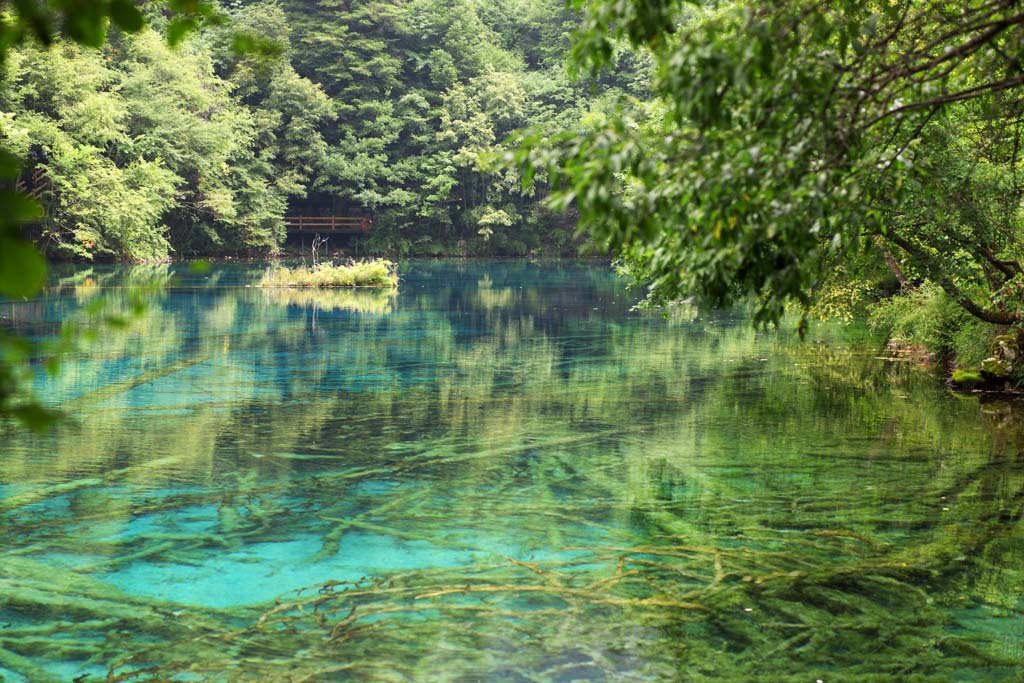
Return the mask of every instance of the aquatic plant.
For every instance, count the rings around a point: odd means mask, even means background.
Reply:
[[[107,676],[80,679],[95,681],[460,681],[483,674],[504,680],[710,681],[809,680],[941,682],[956,679],[957,672],[982,671],[992,680],[1011,680],[1020,663],[1020,647],[951,629],[949,604],[970,612],[985,608],[975,600],[963,604],[964,582],[981,581],[986,574],[966,573],[965,555],[1013,568],[1006,555],[1021,522],[1006,523],[1001,512],[975,514],[991,505],[971,493],[975,480],[1004,479],[1013,466],[976,471],[939,491],[979,526],[936,535],[933,542],[905,546],[887,543],[858,530],[828,528],[830,510],[809,511],[803,529],[781,529],[749,520],[728,539],[702,532],[653,500],[632,503],[662,531],[646,542],[626,531],[610,531],[606,545],[562,545],[562,557],[537,561],[496,556],[467,565],[392,572],[363,580],[328,581],[283,595],[271,607],[216,609],[130,596],[89,575],[132,562],[187,563],[209,549],[286,539],[311,517],[334,525],[324,537],[325,553],[336,553],[346,534],[360,532],[388,535],[437,547],[464,548],[466,540],[452,534],[445,495],[453,483],[430,479],[432,471],[469,471],[481,461],[507,461],[514,452],[453,454],[442,449],[367,467],[319,474],[314,482],[273,483],[238,476],[228,489],[156,497],[132,506],[131,515],[214,504],[221,510],[218,528],[195,534],[143,533],[101,563],[66,570],[31,559],[46,543],[46,526],[31,533],[38,541],[0,558],[0,603],[7,625],[0,632],[0,665],[41,683],[60,680],[37,667],[32,657],[88,659],[108,667]],[[460,492],[459,504],[477,508],[485,524],[513,524],[526,535],[542,534],[544,521],[558,518],[562,527],[594,528],[596,507],[580,504],[588,495],[614,496],[614,482],[579,468],[581,498],[563,501],[514,497],[518,477],[510,470],[497,487],[473,497]],[[48,499],[89,491],[103,496],[78,518],[93,525],[118,518],[116,481],[146,474],[138,470],[46,489]],[[340,493],[403,471],[428,483],[382,499],[359,497],[360,514],[352,514]],[[556,467],[572,467],[568,450],[587,442],[562,437],[532,444],[530,450],[546,453],[548,486],[558,486]],[[7,499],[2,511],[16,528],[19,511],[45,500],[37,494]],[[1019,473],[1003,483],[1011,485],[1009,520],[1021,512]],[[1021,606],[1008,603],[997,607],[1019,623]],[[301,461],[317,454],[280,454]],[[712,526],[733,514],[724,507]]]
[[[259,284],[262,287],[357,287],[398,288],[398,276],[395,270],[395,264],[384,258],[346,264],[319,263],[310,268],[304,265],[293,268],[279,266],[268,268]]]

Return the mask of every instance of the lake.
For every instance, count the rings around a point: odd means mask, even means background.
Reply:
[[[553,681],[1021,681],[1024,673],[1024,412],[1018,404],[955,396],[933,375],[886,359],[879,340],[859,325],[817,325],[802,342],[791,332],[756,332],[742,315],[702,314],[684,305],[658,311],[634,311],[638,298],[606,264],[581,261],[413,261],[402,265],[399,292],[260,290],[261,264],[219,265],[203,273],[182,266],[59,268],[45,297],[0,305],[0,313],[21,333],[46,337],[74,318],[94,339],[66,357],[60,375],[37,379],[38,396],[67,410],[68,418],[47,434],[9,433],[0,448],[0,674],[1,681]],[[124,331],[87,322],[97,304],[131,319]]]

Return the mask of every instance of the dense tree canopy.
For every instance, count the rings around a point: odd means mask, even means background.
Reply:
[[[577,69],[598,71],[606,65],[620,40],[654,61],[653,99],[596,122],[584,135],[570,133],[551,144],[535,135],[518,157],[521,167],[549,169],[559,205],[578,205],[582,224],[607,248],[623,256],[659,299],[695,295],[714,306],[759,296],[758,321],[778,322],[788,301],[806,307],[839,258],[880,241],[913,276],[933,280],[971,314],[994,323],[1015,323],[1021,315],[1015,292],[1020,278],[1019,186],[1015,179],[1020,127],[1024,13],[1018,1],[881,3],[788,1],[718,4],[698,9],[648,0],[623,3],[602,1],[584,4],[585,21],[574,50]]]
[[[329,147],[320,175],[312,187],[311,202],[330,202],[349,211],[372,213],[376,219],[372,249],[387,248],[405,253],[478,252],[522,254],[552,242],[557,248],[572,235],[529,194],[523,194],[517,177],[489,169],[482,158],[501,150],[504,139],[515,129],[532,123],[554,131],[573,126],[590,104],[587,89],[569,82],[562,65],[575,16],[556,0],[474,2],[425,0],[373,0],[343,4],[316,0],[288,0],[284,4],[300,47],[295,62],[298,71],[322,86],[337,113],[337,122],[323,131]]]
[[[139,260],[166,258],[172,246],[210,252],[226,244],[229,251],[276,246],[282,232],[281,219],[288,196],[302,194],[317,153],[324,154],[315,125],[331,114],[325,97],[313,85],[297,76],[285,62],[265,65],[258,77],[242,64],[234,67],[235,82],[219,77],[213,60],[217,49],[188,42],[173,51],[157,33],[146,31],[137,36],[125,37],[102,52],[67,44],[47,51],[31,48],[14,52],[8,61],[2,105],[8,149],[33,161],[30,168],[43,186],[40,196],[49,209],[42,230],[43,244],[57,254],[85,257],[104,255]],[[296,144],[295,136],[305,133],[304,144]]]
[[[525,253],[572,250],[572,221],[546,209],[535,192],[524,191],[516,173],[490,164],[513,131],[529,124],[554,132],[573,129],[588,111],[604,109],[605,93],[635,92],[645,86],[645,65],[631,64],[593,82],[571,82],[563,66],[579,13],[556,0],[497,0],[481,3],[458,0],[370,0],[342,3],[313,0],[236,2],[169,19],[157,4],[140,6],[146,25],[131,23],[135,34],[70,40],[44,33],[51,50],[28,42],[10,51],[0,86],[0,148],[24,161],[18,184],[32,192],[47,209],[38,237],[51,255],[89,259],[96,257],[141,261],[177,256],[275,252],[283,242],[285,212],[372,216],[376,227],[365,249],[406,253]]]

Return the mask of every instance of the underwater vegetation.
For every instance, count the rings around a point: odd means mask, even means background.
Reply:
[[[479,672],[502,672],[503,680],[805,680],[806,672],[841,681],[958,681],[957,673],[981,670],[992,680],[1012,680],[1020,670],[1020,642],[956,629],[956,612],[992,611],[1020,629],[1021,606],[998,596],[1021,582],[1019,539],[1021,468],[995,463],[936,488],[934,493],[960,510],[949,529],[936,524],[925,541],[894,543],[861,531],[869,516],[853,528],[836,528],[828,509],[808,502],[800,529],[781,528],[780,520],[742,516],[741,503],[695,526],[656,499],[634,501],[628,508],[649,518],[647,529],[634,531],[608,526],[604,501],[621,499],[622,489],[610,470],[589,473],[567,454],[587,442],[562,438],[532,443],[531,451],[542,452],[531,497],[524,500],[520,475],[490,471],[488,486],[474,495],[465,481],[453,485],[437,473],[514,460],[516,449],[444,454],[444,449],[318,475],[291,485],[240,478],[221,489],[136,498],[131,515],[153,515],[211,506],[218,510],[216,527],[201,535],[154,530],[91,550],[110,555],[89,565],[61,569],[35,557],[46,552],[55,521],[18,525],[18,513],[49,499],[31,493],[3,501],[5,528],[38,539],[7,551],[0,562],[4,628],[0,633],[0,665],[41,683],[57,680],[32,658],[86,660],[109,668],[84,680],[314,681],[319,680],[460,680]],[[172,575],[174,565],[208,562],[209,553],[230,553],[254,542],[282,542],[312,527],[322,528],[319,556],[341,553],[358,532],[463,552],[478,537],[511,528],[535,540],[554,524],[560,531],[551,555],[538,561],[496,556],[461,565],[396,570],[363,579],[331,580],[281,595],[268,608],[249,605],[214,608],[132,595],[101,580],[104,573],[129,563],[157,563]],[[72,500],[79,523],[109,524],[126,514],[116,482],[145,476],[144,468],[51,487],[45,494]],[[382,479],[425,482],[382,497],[360,496],[356,506],[346,493]],[[977,494],[1015,470],[1007,506],[997,512]],[[570,471],[578,494],[561,502],[553,493],[563,485]],[[472,533],[452,529],[453,518],[463,524],[474,513],[481,521]],[[734,516],[746,521],[726,534],[707,532]],[[575,538],[591,538],[599,530],[607,545],[572,545]],[[875,492],[854,501],[879,514]],[[306,462],[317,453],[277,455]]]
[[[690,681],[879,682],[1018,681],[1024,668],[1024,423],[1019,405],[953,397],[936,379],[875,358],[878,350],[853,326],[811,330],[805,343],[752,330],[745,321],[680,309],[667,317],[636,311],[611,274],[592,264],[430,263],[407,265],[401,298],[371,291],[321,293],[382,295],[390,308],[277,297],[279,290],[252,288],[262,269],[219,269],[154,293],[138,324],[67,361],[64,374],[41,379],[40,394],[61,399],[72,418],[45,435],[16,435],[4,441],[0,475],[0,675],[11,681],[289,681]],[[20,305],[25,325],[42,326],[81,305],[71,280],[58,298]],[[100,289],[114,283],[93,273]]]

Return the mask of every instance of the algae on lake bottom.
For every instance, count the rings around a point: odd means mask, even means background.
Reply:
[[[155,294],[139,326],[68,362],[65,375],[40,379],[40,395],[73,400],[71,420],[45,436],[19,435],[6,441],[0,461],[0,673],[11,680],[414,681],[1017,681],[1024,670],[1024,538],[1024,469],[1020,408],[1012,403],[979,404],[949,395],[934,379],[882,361],[854,327],[813,330],[807,343],[755,332],[744,321],[683,311],[667,319],[636,311],[612,275],[592,264],[526,264],[416,263],[403,273],[403,295],[381,310],[278,301],[248,287],[260,270],[224,269]],[[26,315],[64,317],[75,304],[70,292],[18,309]]]

